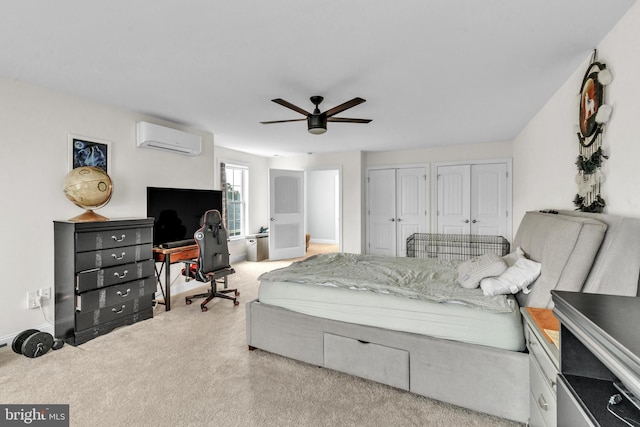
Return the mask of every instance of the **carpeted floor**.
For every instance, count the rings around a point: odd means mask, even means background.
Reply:
[[[202,314],[197,303],[186,306],[183,294],[173,297],[171,311],[165,313],[164,306],[157,306],[152,319],[119,329],[77,347],[67,345],[33,360],[16,354],[8,347],[0,348],[0,404],[18,403],[31,404],[70,404],[70,426],[445,426],[520,426],[518,424],[428,399],[403,391],[337,372],[302,363],[258,350],[248,351],[245,338],[245,303],[256,297],[259,273],[289,265],[290,261],[243,262],[234,264],[237,273],[230,277],[230,286],[239,288],[241,304],[237,307],[227,300],[215,300],[208,304],[210,310]],[[317,252],[310,247],[309,255]]]

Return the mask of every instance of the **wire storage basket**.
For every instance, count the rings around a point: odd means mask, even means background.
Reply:
[[[507,255],[510,250],[510,242],[501,236],[488,235],[449,234],[429,233],[415,233],[407,238],[406,246],[407,257],[426,258],[435,258],[453,260],[466,260],[489,252],[493,252],[501,256]]]

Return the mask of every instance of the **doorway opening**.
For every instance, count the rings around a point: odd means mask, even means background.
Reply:
[[[318,253],[335,252],[340,251],[341,245],[341,196],[340,169],[336,168],[316,169],[306,171],[305,190],[305,226],[306,234],[309,234],[309,248],[307,252],[312,249]]]

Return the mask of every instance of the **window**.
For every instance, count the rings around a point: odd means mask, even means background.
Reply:
[[[226,195],[225,222],[229,237],[231,238],[244,236],[248,224],[247,217],[248,181],[248,168],[244,166],[227,163],[221,163],[221,179]]]

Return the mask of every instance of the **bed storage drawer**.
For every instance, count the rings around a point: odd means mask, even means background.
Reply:
[[[402,350],[373,343],[365,342],[356,339],[325,333],[324,338],[324,363],[325,367],[375,381],[399,388],[409,390],[409,351]]]

